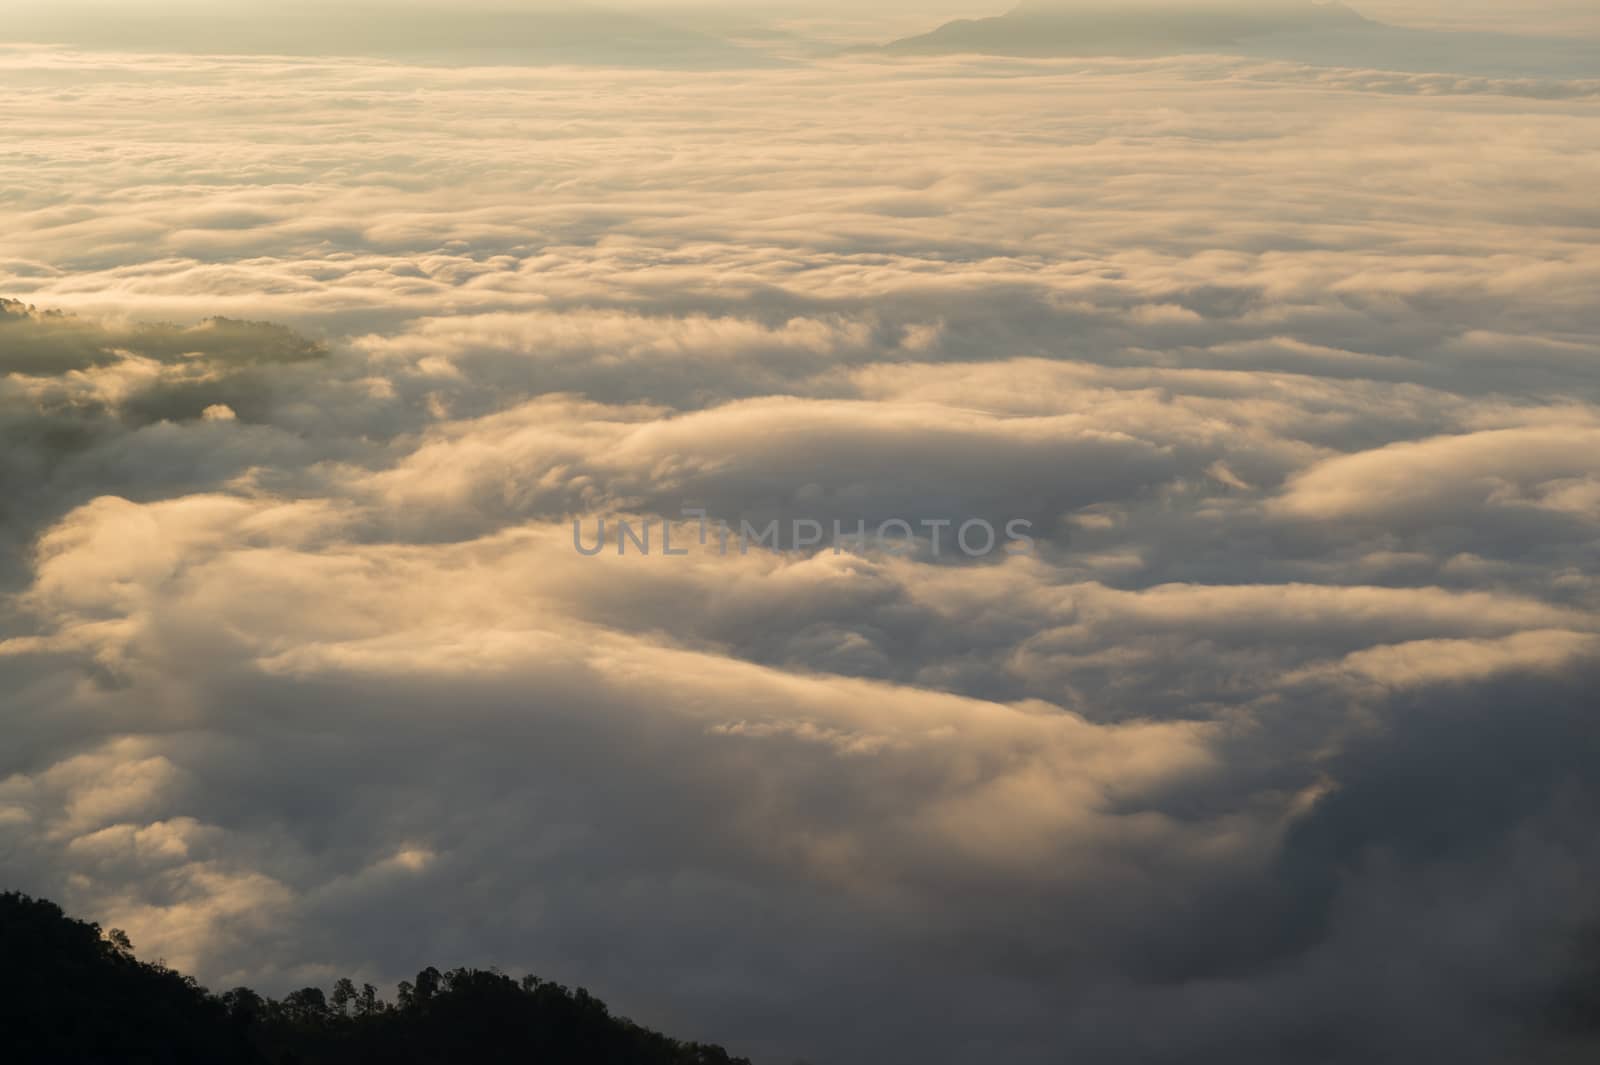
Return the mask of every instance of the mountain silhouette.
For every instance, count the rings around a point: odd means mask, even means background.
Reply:
[[[1007,14],[991,18],[955,20],[923,35],[903,39],[884,46],[887,51],[900,54],[968,52],[1025,56],[1076,54],[1157,54],[1183,50],[1223,48],[1268,34],[1346,29],[1368,25],[1368,20],[1343,4],[1295,0],[1244,0],[1240,2],[1199,5],[1178,2],[1063,6],[1049,3],[1025,3]]]
[[[894,55],[980,54],[1018,57],[1149,56],[1207,53],[1291,61],[1310,65],[1420,73],[1448,73],[1487,77],[1533,79],[1590,79],[1600,76],[1600,50],[1593,41],[1486,32],[1435,30],[1392,25],[1369,19],[1345,4],[1300,0],[1124,0],[1123,4],[1100,0],[1068,5],[1062,0],[1032,0],[999,17],[951,21],[925,34],[898,40],[871,50]]]
[[[612,1015],[605,1003],[587,993],[529,976],[518,980],[494,970],[428,968],[400,986],[397,1002],[385,1002],[371,985],[340,979],[330,991],[309,986],[275,1001],[242,986],[216,996],[163,964],[138,961],[125,934],[66,916],[55,903],[6,892],[0,899],[0,1061],[9,1065],[454,1065],[750,1065],[716,1046],[681,1042]]]

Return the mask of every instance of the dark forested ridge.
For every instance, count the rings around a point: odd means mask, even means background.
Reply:
[[[14,893],[0,894],[0,1060],[10,1065],[121,1065],[362,1065],[487,1065],[535,1062],[554,1065],[749,1065],[716,1046],[679,1042],[612,1015],[604,1003],[586,993],[529,976],[518,981],[498,972],[463,968],[444,972],[429,968],[401,986],[397,1002],[384,1002],[373,987],[340,979],[331,990],[306,988],[274,1001],[243,987],[216,996],[166,966],[139,961],[125,935],[68,917],[54,903]]]

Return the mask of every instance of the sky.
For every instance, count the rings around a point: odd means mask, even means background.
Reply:
[[[175,40],[183,39],[182,19],[216,20],[249,15],[275,23],[304,17],[325,26],[382,20],[404,33],[406,18],[421,12],[446,12],[461,20],[484,13],[593,12],[634,12],[686,23],[758,23],[817,33],[829,40],[872,41],[924,32],[950,19],[993,17],[1020,6],[1012,0],[880,0],[868,5],[840,0],[613,0],[607,3],[582,3],[568,0],[279,0],[12,0],[7,5],[8,33],[20,35],[21,27],[48,26],[54,35],[97,40],[108,34],[108,24],[151,18],[166,20]],[[1351,5],[1366,15],[1394,25],[1442,30],[1493,31],[1509,33],[1600,36],[1600,10],[1586,0],[1362,0]],[[1029,6],[1071,11],[1149,7],[1171,10],[1202,10],[1239,6],[1241,0],[1038,0]],[[1255,5],[1304,7],[1310,0],[1248,0]]]
[[[1498,54],[1502,37],[1438,50],[1418,70],[1313,60],[1269,46],[1141,55],[888,55],[689,21],[683,36],[440,61],[397,54],[209,54],[148,38],[0,42],[0,881],[127,932],[143,956],[164,958],[216,990],[247,983],[268,993],[348,975],[389,988],[425,965],[494,965],[584,986],[642,1022],[761,1062],[1497,1062],[1587,1060],[1571,1015],[1595,966],[1600,677],[1600,81],[1552,45],[1523,42],[1515,71],[1438,68],[1436,58]],[[1579,5],[1455,5],[1406,15],[1416,24],[1547,33],[1583,21]],[[912,543],[804,546],[793,523],[912,526]],[[818,21],[818,41],[884,41],[940,20]],[[1022,521],[1032,544],[953,549],[957,529]],[[719,548],[716,524],[780,522],[777,543]],[[652,551],[617,550],[617,521],[653,524]]]

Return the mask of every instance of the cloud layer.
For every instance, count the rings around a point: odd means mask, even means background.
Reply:
[[[431,962],[499,964],[587,984],[644,1021],[779,1062],[1210,1061],[1558,1060],[1576,1037],[1559,1023],[1593,929],[1600,744],[1588,694],[1600,675],[1600,409],[1593,85],[1318,69],[1235,58],[1123,61],[853,60],[736,73],[415,67],[384,62],[106,55],[18,48],[0,53],[19,150],[0,162],[1,289],[21,300],[0,313],[6,610],[1,631],[0,862],[17,887],[53,895],[213,983],[284,987],[347,973],[392,982]],[[1037,550],[968,560],[920,540],[910,552],[730,551],[699,544],[685,506],[727,521],[1029,520]],[[685,557],[577,553],[572,520],[674,520]]]

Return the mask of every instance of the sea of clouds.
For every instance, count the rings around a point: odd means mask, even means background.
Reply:
[[[18,46],[0,50],[6,109],[1,186],[0,448],[0,865],[8,885],[50,895],[219,988],[407,978],[424,964],[496,964],[586,985],[640,1020],[774,1062],[1502,1062],[1558,1052],[1600,920],[1600,738],[1592,694],[1600,676],[1600,83],[1320,69],[1249,59],[1055,60],[845,58],[724,71],[429,66],[374,60],[125,55]],[[677,518],[689,506],[721,518],[1032,520],[1038,549],[974,560],[921,550],[579,555],[573,518]]]

